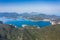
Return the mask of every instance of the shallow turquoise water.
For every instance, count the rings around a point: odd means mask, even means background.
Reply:
[[[35,21],[37,22],[28,20],[20,19],[19,20],[15,20],[9,21],[11,20],[6,21],[5,24],[11,24],[18,27],[22,27],[22,25],[23,25],[26,24],[24,25],[36,26],[43,27],[52,25],[50,24],[52,23],[45,21]]]

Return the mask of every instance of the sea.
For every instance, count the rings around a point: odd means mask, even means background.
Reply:
[[[5,24],[9,24],[10,26],[10,24],[19,28],[20,27],[22,27],[22,25],[26,25],[33,26],[37,26],[41,28],[43,27],[50,26],[52,24],[48,21],[34,21],[22,18],[12,19],[14,18],[0,18],[0,20],[2,20]]]

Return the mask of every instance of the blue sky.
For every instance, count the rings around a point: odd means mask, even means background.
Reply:
[[[16,12],[20,13],[25,12],[30,12],[28,13],[33,12],[38,12],[48,14],[55,14],[59,15],[60,13],[60,0],[0,0],[0,12]]]

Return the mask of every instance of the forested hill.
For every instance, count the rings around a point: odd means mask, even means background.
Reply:
[[[0,24],[0,40],[60,40],[60,25],[55,25],[48,27],[41,28],[33,27],[28,27],[30,26],[23,28],[16,28],[13,26],[12,25]]]

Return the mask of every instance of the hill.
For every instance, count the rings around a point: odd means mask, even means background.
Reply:
[[[55,25],[51,26],[47,27],[49,26],[41,28],[34,27],[30,26],[32,27],[28,26],[27,26],[23,28],[16,28],[13,26],[12,25],[0,24],[0,40],[60,40],[60,25]]]
[[[5,13],[0,13],[0,17],[4,17],[11,18],[16,18],[20,15],[14,12],[13,13],[3,12]]]
[[[14,12],[10,13],[6,12],[2,13],[0,11],[0,17],[4,17],[11,18],[17,18],[22,17],[28,19],[36,20],[45,19],[60,19],[60,16],[53,15],[49,15],[42,13],[35,12],[27,13],[21,13],[19,14]]]

